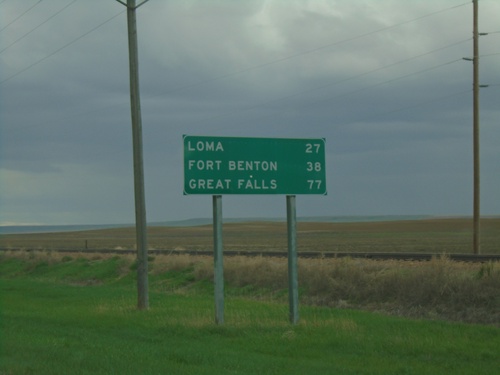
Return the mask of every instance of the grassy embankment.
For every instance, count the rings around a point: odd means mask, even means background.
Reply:
[[[416,318],[443,319],[463,322],[500,325],[500,262],[491,262],[482,264],[455,262],[443,257],[427,262],[379,261],[346,258],[334,259],[301,259],[298,263],[300,298],[302,304],[340,308],[352,308]],[[226,257],[224,261],[224,278],[227,285],[227,291],[255,299],[270,299],[286,303],[287,289],[287,260],[282,258],[244,257]],[[69,269],[62,276],[71,281],[72,277],[84,278],[83,270],[93,271],[92,265],[101,262],[113,262],[118,259],[121,265],[119,279],[129,275],[135,263],[135,255],[122,255],[117,258],[111,255],[87,255],[76,253],[68,255],[50,251],[20,252],[4,252],[2,260],[18,260],[25,263],[29,271],[51,266],[48,271]],[[183,255],[149,257],[150,278],[167,293],[177,288],[190,288],[191,283],[210,282],[213,278],[213,259],[209,257],[195,257]],[[73,263],[81,266],[82,270],[77,272],[70,268]],[[102,283],[101,276],[97,274],[95,282]],[[93,284],[94,280],[87,276],[86,283]]]
[[[132,257],[96,257],[92,259],[41,252],[8,254],[0,258],[0,285],[2,296],[0,374],[236,374],[480,374],[496,374],[500,365],[500,329],[496,327],[434,321],[419,321],[345,309],[302,306],[300,324],[292,327],[287,321],[286,293],[283,289],[283,263],[260,259],[226,259],[226,325],[217,327],[213,323],[213,305],[211,275],[211,259],[180,256],[155,258],[151,263],[151,310],[141,312],[135,309],[135,284]],[[361,277],[359,272],[378,269],[378,275],[394,272],[377,262],[338,260],[338,264],[323,263],[319,269],[311,263],[302,267],[301,278],[304,282],[301,298],[307,300],[312,287],[330,274],[331,288],[342,289],[342,280],[359,268],[353,279]],[[477,280],[498,279],[500,273],[497,265],[484,266],[475,270],[455,269],[461,274],[473,272]],[[420,274],[423,263],[401,268],[401,282],[405,275]],[[437,260],[427,264],[435,271],[453,269],[447,260]],[[309,272],[316,273],[316,281],[305,282],[311,276]],[[246,278],[253,279],[253,285],[247,283]],[[445,287],[440,293],[448,293]]]

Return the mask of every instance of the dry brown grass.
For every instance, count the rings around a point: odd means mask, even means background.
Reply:
[[[434,259],[429,262],[374,261],[354,259],[323,260],[320,265],[303,262],[299,272],[307,290],[303,298],[310,303],[338,307],[360,307],[417,317],[438,317],[456,320],[500,324],[500,263],[470,264],[455,262],[444,257]]]
[[[415,317],[435,318],[500,325],[500,262],[478,264],[451,261],[445,257],[437,257],[430,261],[418,262],[394,261],[382,261],[348,258],[300,259],[298,264],[300,293],[302,303],[340,308],[354,308]],[[279,298],[286,301],[287,289],[287,260],[281,258],[239,257],[224,258],[224,278],[229,288],[237,292],[245,290],[246,296],[269,299]],[[163,289],[167,291],[182,292],[192,284],[204,280],[214,280],[213,258],[204,256],[170,255],[151,256],[150,271],[160,287],[165,274],[165,285],[170,285],[166,273],[179,272],[189,276],[179,284]],[[52,264],[84,258],[96,261],[116,257],[116,255],[87,255],[80,253],[62,254],[52,251],[4,252],[5,257],[14,257],[35,263],[43,261]],[[120,274],[125,275],[131,271],[135,256],[121,256],[124,261]]]
[[[298,223],[297,245],[299,251],[342,252],[389,252],[461,253],[472,253],[472,220],[455,218],[385,222],[343,223]],[[133,228],[118,228],[113,229],[76,232],[0,235],[0,247],[51,249],[85,249],[133,249],[135,245],[135,233]],[[286,223],[267,222],[265,223],[252,223],[224,224],[223,233],[225,250],[252,250],[265,251],[274,250],[287,251]],[[148,232],[149,249],[182,250],[211,250],[213,246],[213,238],[212,225],[193,227],[149,227]],[[483,218],[481,222],[481,250],[483,254],[500,254],[500,218]]]
[[[347,258],[331,259],[299,259],[299,283],[301,291],[301,299],[303,303],[341,308],[358,308],[414,317],[439,318],[470,322],[500,324],[500,262],[475,264],[451,261],[445,257],[438,257],[426,262],[380,261]],[[261,298],[273,298],[277,295],[286,295],[287,283],[287,259],[255,257],[225,257],[224,262],[224,278],[229,286],[238,288],[251,287],[255,290],[261,290],[255,295]],[[188,267],[192,267],[194,280],[213,279],[213,259],[208,257],[159,256],[154,261],[155,272],[171,270],[178,270]]]
[[[445,257],[426,262],[379,261],[346,258],[334,259],[299,259],[299,282],[302,303],[344,308],[359,308],[417,317],[443,318],[471,322],[500,324],[500,263],[468,264],[450,261]],[[472,223],[470,219],[436,219],[392,222],[350,223],[298,223],[298,251],[377,252],[471,253]],[[42,261],[52,264],[82,257],[97,261],[117,256],[98,254],[86,255],[79,253],[63,254],[45,249],[103,249],[134,249],[135,235],[132,228],[67,233],[50,233],[0,236],[0,247],[23,248],[37,248],[41,251],[9,252],[5,254],[35,262]],[[257,298],[285,298],[287,285],[287,259],[269,258],[226,257],[224,261],[225,280],[230,287],[247,291],[246,293]],[[286,223],[224,224],[224,247],[228,250],[287,250]],[[155,227],[148,229],[148,242],[151,249],[184,250],[211,250],[213,245],[212,226],[179,228]],[[186,280],[195,281],[213,279],[213,259],[209,257],[179,256],[155,256],[150,265],[151,273],[160,278],[167,272],[181,272],[191,274]],[[482,254],[500,254],[500,219],[482,219]],[[132,255],[122,255],[124,261],[120,273],[127,274],[136,258]]]

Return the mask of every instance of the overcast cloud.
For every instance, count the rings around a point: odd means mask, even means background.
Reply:
[[[150,0],[137,10],[147,211],[148,222],[211,216],[211,196],[183,196],[183,162],[182,135],[303,138],[326,138],[328,196],[298,196],[296,213],[300,216],[362,215],[472,215],[472,63],[461,59],[472,55],[472,2],[459,0],[319,0],[179,1]],[[133,223],[134,205],[126,8],[114,0],[76,1],[2,0],[0,10],[0,224],[82,224]],[[480,82],[491,86],[481,90],[481,151],[482,215],[500,215],[500,1],[480,0],[480,31],[491,33],[480,38]],[[285,217],[284,196],[224,196],[224,217]]]

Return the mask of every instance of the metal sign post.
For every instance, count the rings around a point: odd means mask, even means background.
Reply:
[[[213,222],[214,244],[214,286],[215,308],[215,320],[216,324],[224,324],[224,288],[223,265],[223,250],[222,227],[222,195],[213,195]]]
[[[287,215],[288,243],[288,278],[289,300],[289,319],[292,324],[297,324],[299,319],[298,302],[298,268],[297,263],[296,224],[296,201],[294,195],[286,195]]]

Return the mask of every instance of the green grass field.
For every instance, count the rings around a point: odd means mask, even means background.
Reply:
[[[130,261],[121,257],[88,259],[64,257],[52,260],[50,256],[29,259],[30,253],[27,259],[4,256],[0,258],[1,320],[0,374],[278,374],[497,374],[500,367],[500,327],[399,318],[359,311],[301,305],[301,322],[295,326],[288,324],[288,308],[283,295],[263,292],[263,288],[249,288],[229,282],[226,289],[226,325],[214,325],[213,287],[209,277],[196,277],[196,265],[180,262],[168,268],[153,270],[150,276],[151,307],[147,312],[135,309],[136,300],[135,277]]]

